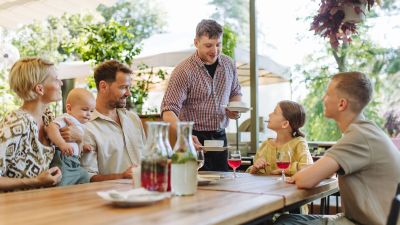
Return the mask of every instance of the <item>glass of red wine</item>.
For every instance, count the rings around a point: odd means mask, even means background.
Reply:
[[[236,170],[241,164],[241,155],[240,150],[236,149],[228,149],[228,164],[233,170],[234,171],[233,176],[234,178],[238,177],[236,175]]]
[[[290,152],[290,148],[283,148],[285,149],[278,150],[276,154],[276,163],[278,168],[282,170],[282,174],[281,178],[278,179],[284,181],[285,181],[285,169],[287,169],[289,167],[291,158]]]

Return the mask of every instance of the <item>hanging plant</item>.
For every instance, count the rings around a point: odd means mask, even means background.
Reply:
[[[316,35],[317,34],[325,38],[329,38],[332,48],[337,49],[340,43],[346,43],[351,42],[351,35],[357,33],[357,28],[356,24],[363,21],[365,18],[366,10],[369,11],[376,1],[379,5],[381,1],[375,0],[321,0],[321,4],[317,15],[313,19],[310,30],[314,30]]]

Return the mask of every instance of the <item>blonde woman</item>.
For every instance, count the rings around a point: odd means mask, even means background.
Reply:
[[[57,75],[54,64],[46,60],[35,57],[21,59],[14,64],[10,72],[10,76],[9,81],[11,89],[22,99],[23,103],[20,108],[7,114],[0,122],[0,191],[7,191],[52,186],[56,185],[61,180],[61,170],[57,167],[48,168],[55,152],[54,148],[49,141],[45,132],[45,127],[52,119],[51,113],[46,109],[49,103],[61,100],[61,88],[62,84]],[[81,136],[82,138],[82,134],[77,134],[75,130],[68,130],[66,136],[73,134],[74,138]]]

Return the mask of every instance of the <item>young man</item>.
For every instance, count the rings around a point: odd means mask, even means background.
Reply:
[[[126,66],[114,60],[104,62],[97,67],[94,72],[94,78],[98,92],[96,102],[96,109],[92,116],[91,121],[87,123],[84,138],[84,144],[90,144],[92,151],[88,153],[84,153],[81,159],[82,167],[86,168],[91,176],[90,182],[116,179],[127,179],[132,178],[132,166],[139,166],[140,160],[140,155],[143,149],[145,141],[145,136],[141,121],[136,114],[125,109],[126,103],[126,98],[131,95],[130,91],[131,83],[131,75],[132,71]]]
[[[231,101],[241,101],[241,93],[235,64],[228,56],[221,55],[222,39],[223,30],[221,25],[212,20],[203,20],[197,25],[196,32],[196,36],[194,41],[197,51],[191,56],[178,65],[172,73],[170,81],[161,106],[162,118],[171,124],[172,133],[176,133],[176,124],[179,120],[186,121],[194,121],[193,133],[200,141],[203,145],[204,140],[224,140],[224,146],[227,145],[225,129],[228,125],[229,118],[234,119],[239,116],[237,112],[226,111],[225,107]],[[228,171],[227,158],[227,151],[221,152],[207,152],[205,155],[205,163],[201,170]]]
[[[355,72],[334,74],[324,97],[324,113],[326,117],[335,120],[343,135],[333,147],[329,149],[323,157],[314,164],[295,174],[289,182],[295,183],[298,188],[312,188],[322,180],[338,172],[340,191],[344,213],[333,216],[282,215],[274,224],[386,224],[392,199],[395,195],[397,186],[400,181],[400,154],[388,136],[373,123],[364,118],[362,111],[371,99],[372,93],[372,87],[370,81],[363,73]]]

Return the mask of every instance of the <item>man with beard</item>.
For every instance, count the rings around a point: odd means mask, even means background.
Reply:
[[[94,77],[98,92],[96,102],[96,108],[90,121],[86,124],[84,139],[84,144],[88,144],[92,147],[90,152],[83,153],[81,160],[81,165],[88,170],[91,182],[118,179],[128,179],[132,178],[132,167],[139,166],[141,153],[145,142],[145,136],[142,124],[138,116],[134,113],[125,109],[126,103],[126,98],[130,96],[131,78],[132,71],[126,65],[114,60],[110,60],[102,63],[95,68]]]
[[[225,55],[221,54],[222,46],[222,38],[223,30],[222,26],[213,20],[203,20],[197,25],[194,43],[196,47],[196,52],[178,65],[173,71],[161,106],[162,118],[171,124],[172,133],[176,133],[176,123],[179,121],[194,121],[193,133],[203,145],[205,140],[223,140],[226,147],[227,141],[225,129],[228,125],[229,119],[235,119],[239,117],[239,113],[226,110],[226,106],[231,101],[241,101],[241,89],[239,83],[235,64],[232,59]],[[227,156],[227,151],[215,152],[209,152],[205,153],[205,162],[201,170],[220,171],[228,171]],[[194,138],[195,142],[198,140]]]

